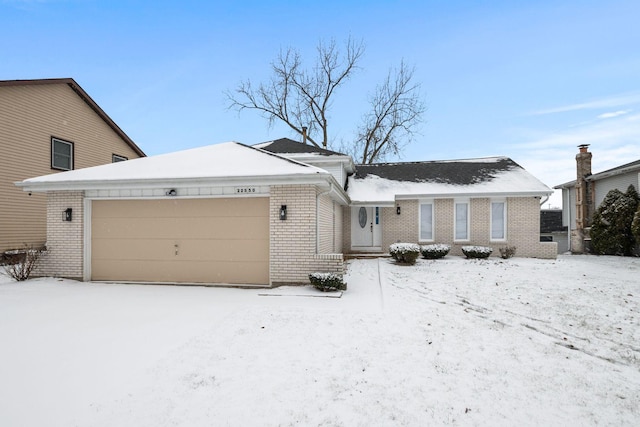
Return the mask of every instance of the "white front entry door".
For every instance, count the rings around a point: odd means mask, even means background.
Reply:
[[[381,216],[379,207],[365,207],[353,206],[351,213],[351,245],[353,250],[381,250]]]

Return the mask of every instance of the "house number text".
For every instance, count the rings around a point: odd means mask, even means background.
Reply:
[[[257,191],[255,187],[237,187],[236,189],[236,193],[256,193]]]

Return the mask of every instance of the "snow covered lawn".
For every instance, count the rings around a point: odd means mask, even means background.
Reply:
[[[561,256],[555,261],[517,258],[473,260],[449,256],[436,261],[419,260],[415,266],[398,266],[389,259],[354,260],[349,263],[348,290],[341,298],[309,297],[323,294],[307,287],[264,290],[97,284],[40,278],[19,284],[0,276],[0,426],[75,426],[334,425],[355,426],[388,425],[640,425],[640,258]]]

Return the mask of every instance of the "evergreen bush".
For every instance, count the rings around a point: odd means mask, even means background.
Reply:
[[[315,272],[310,274],[309,275],[309,279],[312,285],[316,288],[324,292],[341,290],[346,292],[347,286],[343,281],[343,276],[339,274],[335,273],[329,273]]]
[[[462,250],[463,254],[468,258],[472,258],[483,259],[489,257],[493,251],[493,249],[489,247],[479,246],[462,246],[461,250]]]
[[[628,256],[632,255],[636,244],[636,239],[632,231],[632,225],[636,211],[638,210],[639,198],[638,194],[633,185],[629,185],[626,194],[616,189],[609,191],[595,213],[593,219],[590,233],[593,251],[598,254],[605,255],[611,255]]]
[[[638,209],[637,209],[633,219],[631,228],[632,234],[634,237],[636,244],[636,245],[640,245],[640,201],[639,204]]]
[[[420,247],[421,252],[422,256],[426,259],[439,259],[444,257],[448,254],[450,250],[450,246],[445,244],[433,244],[429,245],[424,245]]]
[[[416,261],[420,253],[420,247],[418,244],[408,243],[395,243],[390,246],[389,252],[392,257],[399,263],[413,265]]]

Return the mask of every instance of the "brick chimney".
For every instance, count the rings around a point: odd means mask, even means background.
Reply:
[[[592,153],[588,151],[589,144],[583,144],[578,146],[579,152],[576,156],[577,175],[576,180],[576,226],[574,238],[572,244],[572,251],[580,253],[585,252],[585,239],[590,240],[589,233],[592,217],[594,210],[594,191],[593,184],[586,179],[592,175],[591,162],[592,164]]]

